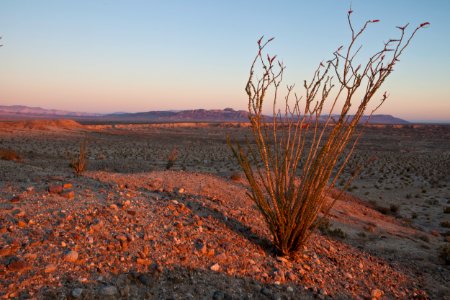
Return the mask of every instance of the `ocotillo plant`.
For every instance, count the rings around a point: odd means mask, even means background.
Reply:
[[[368,111],[368,120],[388,97],[386,92],[380,96],[380,102],[369,110],[369,104],[386,79],[391,73],[418,30],[430,23],[423,23],[408,34],[408,25],[397,27],[400,31],[399,37],[386,41],[381,49],[373,54],[362,64],[356,63],[361,48],[360,41],[367,28],[380,20],[368,20],[356,30],[351,20],[352,10],[347,15],[351,38],[347,46],[341,46],[333,54],[332,59],[320,63],[310,81],[304,81],[305,96],[299,97],[294,91],[294,86],[288,86],[284,98],[282,110],[278,108],[279,95],[285,67],[275,56],[266,55],[265,50],[272,39],[265,41],[262,37],[258,42],[258,52],[251,65],[249,78],[245,90],[248,97],[248,109],[253,141],[248,140],[246,146],[229,141],[230,146],[245,174],[250,187],[249,197],[254,201],[265,219],[273,238],[273,242],[279,255],[292,255],[303,245],[319,222],[329,211],[336,200],[327,201],[326,196],[342,173],[362,132],[362,127],[358,125]],[[271,97],[273,117],[263,116],[263,105]],[[356,105],[354,111],[350,112],[351,105]]]
[[[78,156],[72,158],[70,163],[70,167],[74,170],[75,174],[79,175],[83,173],[86,170],[87,166],[87,138],[85,137],[82,141],[81,139],[80,146]]]

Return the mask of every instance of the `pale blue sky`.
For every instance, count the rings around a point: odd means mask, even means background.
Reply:
[[[297,83],[299,87],[304,80],[310,77],[316,65],[322,60],[329,58],[331,53],[350,38],[345,16],[351,1],[333,0],[303,1],[174,1],[122,1],[104,0],[74,1],[60,0],[48,1],[0,0],[0,32],[3,46],[0,50],[0,105],[18,104],[76,111],[96,112],[137,111],[202,108],[246,108],[245,84],[250,63],[255,53],[257,40],[262,34],[275,39],[269,50],[282,59],[287,66],[286,83]],[[387,39],[397,34],[396,26],[410,22],[412,27],[429,20],[431,27],[419,33],[384,88],[390,91],[390,99],[380,111],[410,120],[431,120],[450,121],[450,0],[381,0],[375,1],[353,0],[354,20],[357,25],[368,19],[381,19],[368,32],[367,50],[376,50]]]

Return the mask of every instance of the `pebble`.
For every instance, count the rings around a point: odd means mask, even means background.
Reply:
[[[70,191],[66,192],[60,195],[67,199],[74,199],[75,196],[75,192],[73,191]]]
[[[292,293],[293,291],[294,293],[294,289],[290,286],[288,286],[287,289],[287,291]]]
[[[64,189],[72,189],[73,187],[74,186],[70,183],[64,183],[63,186]]]
[[[58,194],[62,192],[63,191],[63,187],[60,185],[50,185],[48,189],[49,193],[54,194]]]
[[[100,294],[103,296],[113,296],[117,294],[118,292],[117,288],[114,286],[105,286],[100,290]]]
[[[14,261],[9,264],[8,263],[8,268],[10,271],[19,272],[19,273],[27,270],[31,269],[31,266],[26,263],[26,262],[19,260],[15,261]]]
[[[371,291],[371,295],[372,299],[380,299],[383,295],[383,291],[379,289],[374,289]]]
[[[57,267],[55,264],[49,264],[45,267],[44,272],[47,273],[52,273],[56,271]]]
[[[220,270],[220,265],[217,263],[213,264],[210,268],[210,270],[215,271],[216,271],[216,272]]]
[[[0,257],[7,256],[13,253],[14,252],[12,248],[10,247],[3,247],[5,248],[1,248],[0,251]]]
[[[76,298],[80,298],[83,292],[83,289],[81,288],[75,288],[72,292],[72,294],[71,292],[72,297]]]
[[[78,258],[78,254],[77,252],[72,250],[73,251],[70,251],[65,255],[64,260],[68,262],[76,262]]]
[[[137,263],[141,265],[145,265],[148,266],[152,264],[152,261],[148,259],[145,259],[137,258]]]

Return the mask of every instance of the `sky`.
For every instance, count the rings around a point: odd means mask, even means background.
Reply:
[[[0,68],[0,105],[23,105],[74,111],[103,113],[160,110],[247,108],[247,99],[244,89],[249,73],[250,64],[257,50],[256,42],[260,36],[276,37],[267,50],[282,60],[286,66],[285,85],[295,83],[301,95],[303,80],[309,79],[320,62],[329,58],[340,45],[348,43],[350,36],[346,16],[348,9],[352,5],[354,25],[359,26],[367,19],[381,19],[370,27],[363,48],[367,53],[376,51],[390,38],[398,36],[395,26],[410,23],[412,28],[427,20],[432,26],[419,32],[382,89],[388,91],[390,97],[377,113],[390,114],[412,121],[429,121],[450,122],[450,17],[450,0],[380,0],[376,1],[358,0],[348,1],[338,0],[296,1],[236,0],[221,1],[179,0],[152,1],[122,0],[39,0],[0,0]]]

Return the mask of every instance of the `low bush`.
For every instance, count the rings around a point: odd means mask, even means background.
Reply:
[[[166,170],[167,170],[171,169],[174,165],[176,160],[177,160],[178,156],[178,150],[175,148],[173,148],[169,154],[167,158]]]
[[[85,171],[87,167],[87,139],[83,139],[80,143],[79,153],[77,157],[72,158],[71,161],[69,165],[74,171],[77,175],[79,175]]]
[[[0,149],[0,159],[10,161],[20,161],[22,158],[19,154],[12,150],[6,149]]]

